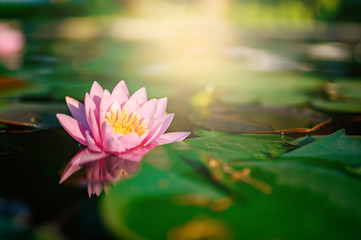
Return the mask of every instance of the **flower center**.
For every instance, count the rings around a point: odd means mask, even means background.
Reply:
[[[134,112],[130,114],[128,114],[128,112],[127,108],[122,109],[124,110],[119,109],[115,111],[116,110],[112,110],[106,113],[105,119],[113,128],[115,133],[121,133],[124,135],[134,132],[141,136],[148,131],[148,127],[146,124],[145,120],[141,121],[140,122],[141,117],[140,114],[135,114]]]

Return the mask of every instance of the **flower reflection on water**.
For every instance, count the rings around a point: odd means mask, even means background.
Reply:
[[[87,185],[88,194],[90,198],[94,194],[99,196],[103,190],[106,192],[110,189],[111,184],[115,184],[123,179],[131,176],[137,172],[141,158],[155,146],[149,146],[147,147],[139,147],[120,155],[111,155],[103,152],[97,153],[92,152],[87,148],[80,150],[70,161],[63,172],[60,181],[62,183],[75,173],[85,168],[85,176],[81,176],[75,179],[75,185]]]

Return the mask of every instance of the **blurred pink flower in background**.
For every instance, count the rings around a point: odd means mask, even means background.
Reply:
[[[109,90],[105,90],[95,81],[91,88],[90,93],[86,93],[84,104],[70,97],[66,97],[67,104],[73,117],[63,114],[57,114],[57,118],[66,131],[76,140],[81,144],[88,147],[91,152],[104,152],[110,154],[123,154],[135,149],[140,146],[145,147],[161,145],[185,139],[191,133],[187,132],[178,132],[164,133],[169,126],[174,116],[174,113],[166,114],[167,98],[155,99],[147,100],[147,94],[145,88],[138,89],[131,97],[124,81],[120,81],[110,94]]]
[[[3,62],[6,67],[10,69],[14,69],[18,68],[21,64],[21,61],[20,56],[25,44],[25,40],[23,34],[20,30],[13,28],[8,24],[6,23],[0,23],[0,58],[1,62]]]
[[[19,53],[22,49],[24,45],[24,39],[22,33],[18,30],[11,28],[8,24],[2,23],[0,23],[0,56],[3,57],[13,56],[15,54]]]

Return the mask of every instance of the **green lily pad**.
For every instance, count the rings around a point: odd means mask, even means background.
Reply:
[[[297,138],[289,141],[286,141],[286,143],[292,146],[299,147],[301,147],[313,142],[317,140],[318,139],[323,138],[319,136],[306,136],[304,137]]]
[[[335,101],[324,99],[312,99],[310,103],[313,108],[325,111],[331,112],[352,113],[361,113],[361,102],[360,100],[356,101]]]
[[[228,79],[222,83],[220,83],[221,88],[225,89],[219,100],[222,102],[234,104],[243,103],[256,102],[261,103],[262,106],[284,106],[295,106],[305,104],[311,94],[319,88],[323,83],[322,79],[316,77],[311,75],[303,74],[296,74],[288,72],[267,73],[257,72],[245,72],[242,77]]]
[[[361,113],[361,94],[360,96],[361,88],[361,84],[359,79],[339,79],[333,82],[326,82],[323,87],[325,96],[326,94],[328,98],[317,98],[311,99],[311,106],[316,109],[323,111],[339,113]]]
[[[195,135],[200,137],[215,136],[221,136],[230,135],[230,133],[219,131],[214,130],[210,131],[202,130],[196,130],[194,133]]]
[[[17,128],[33,128],[56,127],[60,127],[60,124],[56,118],[55,114],[61,112],[68,112],[65,102],[64,104],[54,103],[26,103],[18,102],[16,103],[8,104],[1,108],[0,109],[0,123],[7,125],[8,127]]]
[[[355,239],[359,236],[358,227],[361,222],[361,181],[346,174],[340,169],[312,165],[303,162],[278,160],[277,156],[294,149],[282,143],[280,136],[270,135],[232,135],[226,136],[201,137],[159,147],[151,151],[143,160],[142,169],[136,176],[117,185],[110,191],[108,196],[101,199],[101,214],[106,225],[118,238],[145,239],[272,239],[294,239],[296,232],[299,239],[338,239],[342,238]],[[265,192],[259,186],[268,187]]]
[[[336,83],[341,92],[349,98],[360,99],[361,101],[361,94],[360,96],[361,86],[361,82],[359,81],[360,79],[347,80],[346,78],[346,80],[342,80],[336,81]]]
[[[201,154],[205,154],[210,157],[220,158],[226,161],[234,159],[254,159],[266,161],[274,158],[293,148],[283,144],[282,135],[253,135],[245,134],[243,135],[232,135],[203,137],[191,139],[183,143],[167,145],[167,148],[175,154],[186,155],[188,159],[198,159]]]
[[[22,98],[28,96],[38,96],[36,97],[43,96],[49,93],[48,89],[49,90],[45,85],[39,84],[30,84],[15,77],[3,75],[1,76],[0,77],[0,99],[17,99]]]
[[[361,141],[353,138],[347,137],[343,129],[336,132],[328,136],[312,142],[302,147],[291,152],[285,154],[280,157],[280,159],[316,159],[326,161],[338,162],[343,164],[354,165],[361,165]]]
[[[294,139],[290,140],[287,140],[286,143],[292,146],[299,147],[301,147],[318,140],[328,137],[328,135],[315,135],[311,136],[307,136]],[[346,137],[349,138],[357,140],[361,140],[361,136],[350,135]]]
[[[236,133],[249,132],[270,132],[295,129],[296,132],[301,133],[301,129],[308,133],[308,130],[321,123],[329,121],[328,117],[320,113],[307,109],[272,107],[250,106],[231,105],[221,104],[215,104],[203,109],[193,109],[193,113],[191,115],[191,120],[199,126],[207,129],[212,130]]]

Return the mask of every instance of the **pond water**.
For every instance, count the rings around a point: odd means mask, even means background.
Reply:
[[[313,19],[283,19],[277,18],[254,20],[258,15],[255,6],[246,1],[206,4],[201,1],[160,1],[152,7],[142,1],[137,5],[127,1],[83,1],[20,1],[16,3],[0,2],[0,239],[306,239],[357,239],[361,215],[361,186],[360,177],[361,155],[361,37],[358,19],[344,21],[345,11],[355,4],[349,1],[333,15],[318,15]],[[167,132],[192,132],[187,140],[154,148],[150,147],[117,156],[91,152],[71,137],[61,126],[56,116],[57,112],[70,115],[65,100],[66,95],[83,102],[95,81],[110,92],[121,80],[125,80],[131,94],[146,86],[148,99],[168,97],[167,112],[176,114]],[[242,6],[247,7],[254,16],[241,18]],[[301,13],[306,9],[289,3],[289,8]],[[273,8],[262,5],[261,13],[270,13]],[[323,10],[336,7],[317,1]]]

